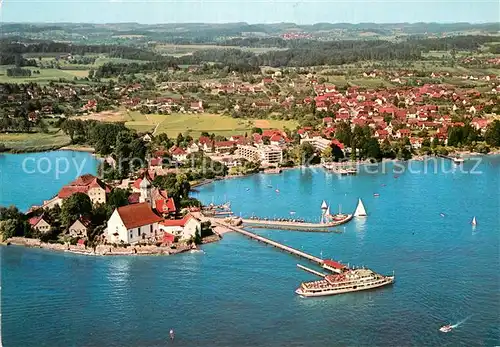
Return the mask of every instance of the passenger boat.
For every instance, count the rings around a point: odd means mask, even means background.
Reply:
[[[333,274],[327,275],[321,280],[309,282],[303,282],[295,292],[302,297],[313,297],[334,295],[377,288],[391,284],[395,282],[395,276],[385,276],[368,269],[345,269],[344,271],[338,274]]]

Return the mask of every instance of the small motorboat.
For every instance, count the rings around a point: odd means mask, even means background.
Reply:
[[[246,191],[250,191],[250,188],[246,188]]]
[[[453,330],[453,326],[449,324],[444,326],[443,326],[438,330],[445,333],[452,331],[450,330]]]
[[[374,197],[378,197],[381,195],[377,193],[374,193],[373,195]]]
[[[273,188],[273,186],[271,185],[267,185],[268,188]]]
[[[440,213],[441,218],[442,217],[445,217],[445,214],[444,213]]]
[[[473,226],[477,226],[477,221],[475,216],[474,216],[471,222],[472,227]]]
[[[276,193],[280,193],[280,190],[278,189],[275,190]]]

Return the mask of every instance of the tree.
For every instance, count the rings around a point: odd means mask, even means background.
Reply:
[[[118,188],[114,188],[109,194],[107,200],[107,205],[113,210],[116,208],[123,206],[128,205],[128,198],[130,194],[131,193],[127,190]]]
[[[263,132],[261,128],[255,127],[254,126],[251,130],[252,135],[253,134],[256,133],[262,135]]]
[[[498,120],[494,120],[493,122],[489,124],[484,135],[484,138],[487,144],[491,146],[500,147],[500,121]]]
[[[382,154],[378,140],[374,138],[369,138],[365,143],[363,147],[363,155],[365,158],[374,159],[378,161],[382,160]]]
[[[439,140],[437,136],[436,136],[432,139],[431,148],[433,149],[438,148],[436,147],[440,145],[440,144]]]
[[[92,203],[88,195],[79,192],[73,194],[62,202],[61,213],[60,217],[63,227],[68,227],[75,221],[82,216],[89,217],[91,216],[92,208]]]
[[[298,155],[298,162],[302,165],[306,165],[318,163],[320,159],[316,154],[314,147],[308,142],[304,142],[306,143],[301,144],[299,148]]]
[[[341,122],[337,127],[335,133],[335,138],[336,138],[342,143],[346,146],[349,147],[351,146],[351,141],[352,135],[351,128],[349,124],[345,122]]]
[[[333,151],[331,146],[327,147],[322,151],[321,156],[324,161],[330,161],[332,158]]]

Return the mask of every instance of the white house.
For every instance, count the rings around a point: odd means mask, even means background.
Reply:
[[[195,236],[197,230],[201,233],[201,222],[196,218],[192,215],[188,213],[184,218],[175,220],[165,220],[159,223],[159,230],[175,236],[182,240],[189,240],[190,238]]]
[[[132,244],[140,242],[145,242],[149,240],[154,240],[158,234],[158,223],[163,220],[163,218],[154,213],[148,202],[129,205],[117,208],[113,213],[107,223],[107,236],[108,242],[118,243],[120,242]]]
[[[68,232],[71,237],[87,238],[88,236],[87,231],[88,233],[88,228],[90,224],[88,220],[82,219],[78,219],[70,226]]]
[[[48,233],[46,232],[50,231],[51,225],[44,219],[43,215],[41,216],[33,217],[28,220],[30,221],[28,221],[32,228],[37,230],[38,231],[44,233]]]
[[[179,147],[176,147],[171,153],[173,158],[177,161],[181,162],[186,160],[187,158],[188,153],[183,149]]]

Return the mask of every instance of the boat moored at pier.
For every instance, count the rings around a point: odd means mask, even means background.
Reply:
[[[334,295],[371,289],[393,284],[395,280],[395,275],[387,276],[376,273],[369,269],[349,269],[337,274],[326,275],[322,280],[307,282],[303,282],[296,291],[296,294],[305,297],[313,297]]]

